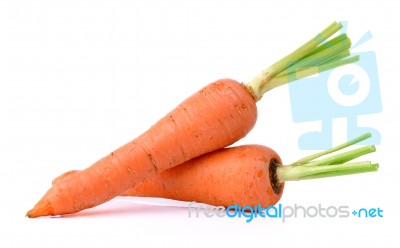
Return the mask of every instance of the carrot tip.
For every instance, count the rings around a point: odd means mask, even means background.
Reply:
[[[41,215],[36,212],[38,211],[35,211],[35,208],[30,210],[26,213],[26,217],[31,218],[35,218],[40,216]]]
[[[53,209],[51,205],[48,201],[41,199],[34,207],[33,209],[29,210],[26,214],[26,216],[30,218],[34,218],[42,216],[54,215],[54,213]]]

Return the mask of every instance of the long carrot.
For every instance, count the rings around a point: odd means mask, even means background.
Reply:
[[[372,136],[368,133],[329,150],[307,157],[287,166],[283,166],[280,158],[276,152],[270,148],[258,145],[247,145],[230,148],[225,148],[200,156],[148,179],[123,193],[122,196],[133,196],[158,197],[186,201],[194,201],[219,206],[230,206],[236,204],[240,206],[254,206],[261,204],[263,208],[276,204],[282,196],[285,181],[319,178],[375,171],[378,169],[378,164],[372,164],[368,162],[346,163],[356,158],[375,151],[374,146],[366,146],[350,151],[318,160],[316,159],[353,145]],[[57,184],[79,171],[69,171],[53,180],[53,184]]]
[[[74,175],[49,189],[39,202],[27,213],[27,217],[35,217],[47,215],[57,215],[74,213],[103,203],[122,193],[129,188],[148,178],[203,154],[228,146],[245,136],[252,128],[256,122],[257,112],[255,103],[259,100],[265,92],[288,82],[339,66],[357,61],[358,56],[349,58],[350,39],[344,34],[328,41],[326,40],[337,32],[342,26],[336,21],[308,42],[264,71],[258,76],[247,84],[241,84],[231,79],[223,79],[210,84],[184,101],[142,135],[101,159],[88,168]]]

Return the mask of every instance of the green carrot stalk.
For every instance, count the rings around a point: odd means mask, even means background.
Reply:
[[[258,100],[262,97],[264,93],[272,89],[299,79],[341,66],[358,61],[360,57],[356,56],[350,57],[351,40],[344,33],[332,38],[333,35],[339,31],[342,27],[341,23],[334,22],[318,34],[296,50],[270,66],[264,70],[252,80],[244,85],[250,89],[254,97]]]
[[[280,182],[289,181],[311,179],[337,176],[348,175],[352,174],[377,171],[379,167],[379,163],[372,163],[369,161],[346,163],[362,156],[376,151],[375,146],[371,145],[363,146],[363,147],[344,152],[334,155],[329,155],[354,145],[372,136],[369,132],[356,138],[328,150],[310,155],[291,164],[286,166],[279,165],[276,170],[277,177]]]

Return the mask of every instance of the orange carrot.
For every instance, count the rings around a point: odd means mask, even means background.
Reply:
[[[250,203],[266,205],[274,205],[280,198],[282,193],[283,183],[279,187],[279,192],[275,193],[272,189],[269,175],[271,160],[281,163],[279,156],[271,149],[263,146],[255,145],[246,145],[232,148],[225,148],[200,156],[148,179],[122,194],[125,196],[144,196],[168,198],[177,200],[201,202],[221,206],[228,206],[232,204],[246,204]],[[61,182],[78,171],[70,171],[53,180],[54,185]],[[258,201],[262,199],[262,203]]]
[[[378,165],[365,162],[351,164],[346,162],[360,156],[374,151],[374,147],[368,146],[345,153],[333,156],[328,159],[323,159],[316,163],[315,159],[322,155],[307,157],[289,166],[282,166],[281,159],[275,151],[267,147],[256,145],[246,145],[230,148],[225,148],[200,156],[148,179],[124,192],[121,196],[137,196],[166,198],[185,201],[194,201],[217,206],[230,206],[236,204],[240,206],[255,206],[259,204],[264,208],[276,204],[282,196],[284,185],[284,181],[342,175],[373,171],[378,170]],[[366,134],[322,154],[325,155],[352,145],[371,136]],[[69,171],[53,180],[53,184],[58,184],[79,171]]]
[[[207,86],[187,99],[138,138],[121,147],[83,171],[52,187],[31,211],[26,214],[30,217],[36,217],[46,215],[57,215],[73,213],[92,207],[111,199],[148,177],[175,166],[200,155],[229,145],[246,135],[255,124],[257,114],[255,101],[245,88],[235,80],[224,79],[215,82]]]
[[[50,188],[38,203],[27,214],[28,218],[49,215],[71,214],[97,205],[107,201],[118,195],[147,178],[155,175],[198,156],[230,145],[245,136],[253,128],[257,116],[256,103],[266,91],[300,78],[356,61],[358,57],[344,58],[349,55],[350,41],[347,37],[342,35],[323,43],[326,40],[340,29],[342,25],[335,22],[315,37],[295,51],[268,68],[247,84],[241,84],[234,80],[228,79],[219,80],[210,84],[184,101],[147,131],[135,139],[96,162],[88,168],[71,176]]]
[[[74,174],[81,172],[78,170],[70,170],[72,171],[68,171],[53,179],[52,184],[53,185],[65,179],[70,177],[71,176],[76,175]]]

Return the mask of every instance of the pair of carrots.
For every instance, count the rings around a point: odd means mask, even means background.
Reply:
[[[376,170],[377,166],[367,162],[360,164],[342,164],[360,155],[373,151],[373,147],[350,154],[340,155],[338,160],[313,160],[321,155],[303,160],[289,166],[282,166],[279,156],[271,149],[261,146],[253,145],[230,148],[225,148],[245,136],[255,125],[257,118],[256,102],[260,100],[265,92],[295,80],[356,61],[358,57],[350,57],[350,39],[344,34],[328,40],[334,34],[343,26],[335,22],[295,51],[269,67],[248,83],[243,84],[231,79],[222,79],[208,85],[185,100],[143,134],[112,152],[83,171],[70,172],[54,180],[53,185],[27,215],[29,217],[70,214],[101,204],[121,194],[155,196],[186,200],[194,200],[217,205],[229,205],[233,203],[251,205],[260,203],[264,206],[275,204],[279,199],[282,193],[284,181],[357,173]]]

